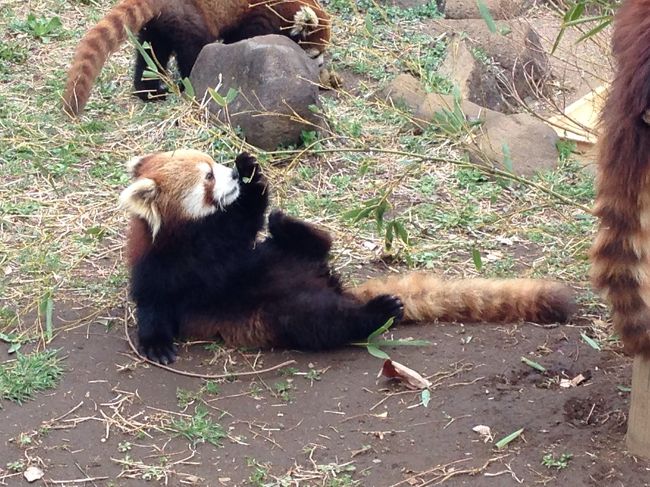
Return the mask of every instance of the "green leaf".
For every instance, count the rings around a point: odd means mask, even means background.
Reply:
[[[214,88],[208,87],[207,91],[208,91],[211,97],[219,106],[224,107],[226,105],[224,97],[218,93]]]
[[[394,235],[394,222],[390,222],[386,229],[386,232],[384,240],[384,245],[387,250],[390,250],[392,246]]]
[[[427,346],[431,344],[431,342],[426,340],[419,340],[415,339],[411,340],[407,339],[379,339],[375,340],[372,340],[372,344],[378,346]]]
[[[497,32],[497,27],[495,22],[487,6],[483,0],[477,0],[478,9],[481,16],[484,20],[490,32],[495,33]]]
[[[429,390],[428,389],[424,389],[421,393],[420,397],[422,405],[425,407],[428,407],[431,398],[431,394]]]
[[[7,352],[9,354],[15,353],[16,352],[21,348],[22,344],[20,342],[16,342],[11,344]]]
[[[226,104],[230,104],[237,96],[239,94],[238,90],[234,89],[233,87],[229,88],[225,98],[225,102]]]
[[[631,387],[628,386],[618,385],[617,388],[619,391],[624,392],[631,392]]]
[[[522,356],[520,360],[529,366],[541,372],[545,372],[546,370],[547,369],[540,364],[527,358]]]
[[[598,351],[601,351],[602,349],[600,345],[597,341],[592,338],[588,336],[583,332],[580,335],[585,342],[594,349]]]
[[[508,445],[511,442],[517,438],[523,433],[524,429],[525,428],[522,428],[508,435],[497,442],[496,443],[496,448],[501,449]]]
[[[375,345],[368,344],[366,348],[369,353],[373,356],[384,360],[389,359],[390,359],[390,356],[385,352],[374,346]]]
[[[479,271],[481,271],[482,267],[482,261],[481,257],[480,252],[477,248],[472,248],[472,257],[475,268]]]
[[[184,94],[190,98],[194,98],[195,96],[195,91],[193,87],[189,78],[186,77],[181,80],[181,82],[184,88]]]
[[[402,223],[398,221],[394,221],[393,223],[395,228],[395,232],[399,237],[402,242],[407,245],[409,244],[409,240],[408,233],[403,224]]]
[[[371,333],[368,337],[368,342],[374,341],[373,340],[373,339],[387,331],[393,324],[394,322],[394,317],[390,317],[384,324]]]
[[[503,160],[503,164],[507,171],[512,174],[514,173],[513,166],[513,162],[511,152],[509,145],[505,142],[502,145]]]
[[[610,18],[605,20],[598,25],[581,36],[576,42],[581,42],[596,35],[598,33],[607,27],[611,24],[613,20],[610,15]]]
[[[374,207],[372,206],[368,206],[366,207],[350,210],[342,215],[343,219],[350,220],[354,223],[356,223],[365,218],[373,211]]]

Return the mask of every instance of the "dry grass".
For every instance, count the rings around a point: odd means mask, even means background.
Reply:
[[[351,278],[410,267],[425,268],[449,276],[543,276],[567,281],[579,290],[585,318],[600,318],[603,308],[587,287],[587,252],[593,233],[593,220],[587,212],[593,192],[592,179],[565,149],[559,170],[529,182],[466,162],[462,152],[468,136],[464,127],[452,135],[432,127],[419,136],[411,130],[407,113],[376,98],[377,91],[399,70],[421,75],[432,89],[445,82],[429,75],[444,49],[443,36],[417,37],[417,18],[400,17],[373,6],[373,13],[389,23],[376,22],[369,32],[365,13],[351,10],[335,28],[332,67],[354,73],[347,87],[323,99],[323,110],[331,126],[312,147],[259,154],[274,189],[274,204],[313,222],[320,223],[335,235],[334,266]],[[81,121],[71,122],[59,111],[66,66],[83,31],[112,1],[17,0],[4,2],[0,10],[0,125],[0,333],[14,341],[45,344],[66,329],[98,323],[107,326],[122,325],[129,315],[126,302],[127,275],[122,256],[126,218],[117,208],[117,196],[128,181],[122,164],[133,156],[156,150],[187,146],[212,152],[217,160],[230,161],[244,146],[229,127],[209,125],[202,109],[177,97],[155,104],[143,104],[130,96],[131,48],[125,49],[113,56],[104,70]],[[100,405],[98,413],[88,420],[104,422],[107,436],[112,430],[131,436],[166,430],[171,412],[141,415],[131,407],[138,393],[116,390],[114,401]],[[385,219],[400,222],[408,233],[408,243],[396,239],[390,251],[385,248],[385,228],[379,229],[372,217],[353,222],[344,215],[379,196],[389,204]],[[122,466],[124,477],[166,480],[181,466],[192,465],[192,454],[154,465],[126,456],[115,460]],[[286,475],[305,486],[346,474],[346,464],[325,467],[309,461]],[[29,13],[48,19],[58,15],[63,23],[45,43],[24,25]],[[450,470],[444,465],[415,477],[440,482],[448,478]],[[80,420],[62,417],[48,427],[76,427]],[[345,1],[331,2],[333,8],[345,12]],[[180,475],[187,484],[200,481],[187,474]],[[475,474],[486,467],[477,466],[464,473]],[[475,252],[481,255],[482,268],[477,269]],[[607,340],[597,320],[599,338]]]

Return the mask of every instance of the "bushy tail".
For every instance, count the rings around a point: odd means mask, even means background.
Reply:
[[[112,52],[116,50],[126,39],[126,28],[136,33],[150,20],[160,13],[162,0],[123,0],[112,9],[103,19],[85,34],[78,46],[71,66],[68,72],[67,82],[63,97],[64,111],[71,116],[76,116],[82,111],[89,97],[91,89],[104,64]]]
[[[531,279],[475,279],[443,280],[425,273],[411,273],[404,275],[398,275],[370,280],[348,291],[364,301],[382,294],[390,294],[398,296],[404,304],[405,320],[420,321],[511,322],[523,320],[541,323],[566,322],[574,310],[573,293],[566,285],[551,281]]]
[[[613,49],[617,64],[616,73],[602,114],[598,166],[598,189],[593,213],[600,219],[600,224],[591,252],[591,276],[593,284],[611,304],[613,322],[628,352],[650,356],[650,309],[644,295],[650,299],[648,283],[650,268],[650,124],[650,0],[627,0],[620,8],[614,22]]]

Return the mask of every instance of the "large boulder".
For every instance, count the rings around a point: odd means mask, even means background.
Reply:
[[[319,68],[316,61],[308,57],[298,45],[287,37],[278,35],[268,35],[253,38],[230,44],[212,43],[203,48],[191,72],[190,79],[197,98],[206,101],[209,111],[222,121],[240,128],[247,142],[264,150],[273,150],[280,145],[300,144],[302,131],[318,130],[323,121],[312,107],[319,105]],[[237,91],[237,96],[223,107],[209,95],[208,88],[216,89],[221,97],[226,98],[231,89]]]
[[[468,130],[465,145],[473,162],[510,170],[510,163],[513,174],[529,177],[536,173],[554,169],[558,162],[558,154],[556,146],[559,138],[550,126],[529,114],[523,113],[508,115],[480,106],[466,99],[460,99],[460,108],[466,121]],[[435,114],[445,111],[453,112],[456,101],[453,96],[434,93],[426,94],[416,78],[408,75],[399,75],[383,90],[383,97],[390,103],[404,107],[413,114],[412,121],[421,129],[432,123],[439,123]],[[469,131],[469,127],[476,121],[475,128]]]
[[[497,22],[499,32],[491,32],[483,19],[455,20],[446,19],[426,23],[424,30],[436,35],[446,32],[453,36],[446,59],[441,67],[441,74],[457,84],[470,100],[499,111],[513,111],[504,105],[506,101],[515,106],[522,100],[529,98],[536,99],[543,92],[548,81],[552,76],[550,63],[540,37],[531,24],[521,20],[501,21]]]

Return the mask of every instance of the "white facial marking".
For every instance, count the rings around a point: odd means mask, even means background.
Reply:
[[[239,179],[233,177],[233,170],[230,168],[220,164],[214,164],[213,169],[214,178],[213,199],[214,203],[222,209],[231,204],[237,199],[240,193]]]
[[[187,216],[192,219],[199,219],[208,216],[229,205],[236,200],[239,195],[239,180],[233,177],[233,170],[225,166],[216,163],[212,164],[205,162],[201,162],[197,166],[200,176],[196,184],[185,195],[182,202],[183,208]],[[212,190],[210,194],[205,192]]]
[[[211,164],[205,162],[197,163],[197,169],[200,174],[197,182],[185,195],[182,202],[182,206],[187,216],[193,219],[198,219],[210,215],[216,211],[215,207],[206,202],[206,177],[212,170]]]
[[[314,10],[308,6],[303,6],[294,14],[294,24],[290,33],[293,36],[300,34],[303,39],[315,28],[319,26],[319,20]]]

